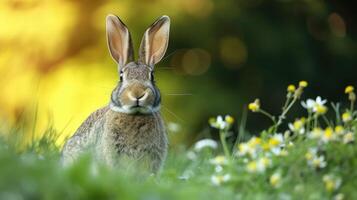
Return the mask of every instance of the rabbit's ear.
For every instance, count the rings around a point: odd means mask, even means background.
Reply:
[[[139,60],[144,63],[152,67],[162,59],[166,51],[168,46],[169,36],[170,23],[170,19],[168,16],[164,15],[154,22],[146,31],[143,38],[140,46],[139,55]]]
[[[132,43],[130,34],[127,28],[123,22],[116,16],[111,14],[107,16],[106,21],[106,25],[107,39],[108,45],[111,55],[116,62],[118,63],[119,67],[123,67],[127,62],[132,61],[133,61],[133,56],[134,56]]]

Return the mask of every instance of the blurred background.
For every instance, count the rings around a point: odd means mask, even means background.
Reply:
[[[155,69],[157,83],[162,92],[163,102],[162,112],[170,128],[171,144],[189,143],[198,138],[215,132],[208,127],[207,118],[221,114],[230,114],[239,121],[246,105],[257,97],[261,99],[262,107],[275,114],[279,113],[285,97],[286,86],[291,83],[296,83],[300,80],[306,80],[310,83],[304,97],[315,97],[319,95],[332,101],[345,101],[341,96],[344,87],[348,84],[356,85],[357,63],[357,13],[353,1],[333,0],[329,1],[315,0],[146,0],[139,1],[123,0],[2,0],[0,6],[0,125],[2,130],[20,126],[38,137],[50,128],[60,134],[60,140],[72,134],[84,119],[94,110],[109,103],[109,96],[118,79],[116,67],[107,50],[105,34],[105,17],[109,12],[118,15],[130,29],[136,50],[138,48],[144,31],[155,19],[164,14],[171,16],[171,31],[169,48],[165,58]],[[269,124],[269,119],[249,113],[247,129],[254,133]]]

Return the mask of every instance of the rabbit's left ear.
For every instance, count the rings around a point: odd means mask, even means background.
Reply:
[[[106,21],[106,26],[107,36],[108,46],[111,54],[114,60],[118,63],[119,67],[123,67],[127,62],[133,61],[133,56],[134,56],[131,38],[129,31],[123,22],[116,16],[111,14],[107,16]]]
[[[170,23],[170,19],[168,16],[164,15],[154,22],[146,31],[143,38],[140,46],[139,55],[139,60],[149,66],[152,67],[162,59],[166,51],[168,46],[169,36]]]

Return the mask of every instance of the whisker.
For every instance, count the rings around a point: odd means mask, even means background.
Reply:
[[[177,119],[182,122],[184,122],[186,121],[176,115],[175,113],[169,110],[169,109],[162,105],[162,109],[163,108],[169,113]]]
[[[161,61],[165,61],[164,60],[172,55],[178,51],[180,49],[178,49],[174,50],[174,51],[170,53],[161,60]]]
[[[172,93],[170,94],[165,94],[163,95],[170,96],[191,96],[194,94],[188,93]]]

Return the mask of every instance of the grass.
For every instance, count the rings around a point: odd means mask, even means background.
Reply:
[[[245,141],[240,141],[234,144],[227,143],[231,127],[235,125],[234,119],[228,116],[224,118],[220,117],[210,119],[211,126],[219,129],[221,143],[210,140],[204,140],[190,148],[178,147],[171,150],[161,173],[156,176],[144,177],[115,169],[109,169],[99,163],[92,161],[90,155],[85,155],[76,163],[64,169],[59,163],[60,149],[55,145],[56,133],[49,128],[44,137],[35,140],[30,144],[24,145],[20,142],[23,135],[20,128],[15,129],[0,141],[0,199],[353,199],[357,198],[357,193],[355,187],[357,183],[357,147],[354,141],[357,128],[357,114],[353,109],[354,99],[350,97],[351,105],[344,109],[336,106],[329,111],[337,113],[335,119],[326,119],[327,104],[319,104],[316,100],[313,106],[307,109],[308,113],[305,118],[299,118],[289,125],[290,130],[284,130],[280,125],[285,123],[285,117],[290,109],[301,97],[304,87],[299,87],[288,92],[287,99],[281,115],[277,116],[272,115],[262,109],[259,101],[254,101],[249,107],[251,111],[264,114],[272,119],[273,125],[257,136],[252,137]],[[245,132],[244,123],[239,123],[239,130],[241,135]]]

